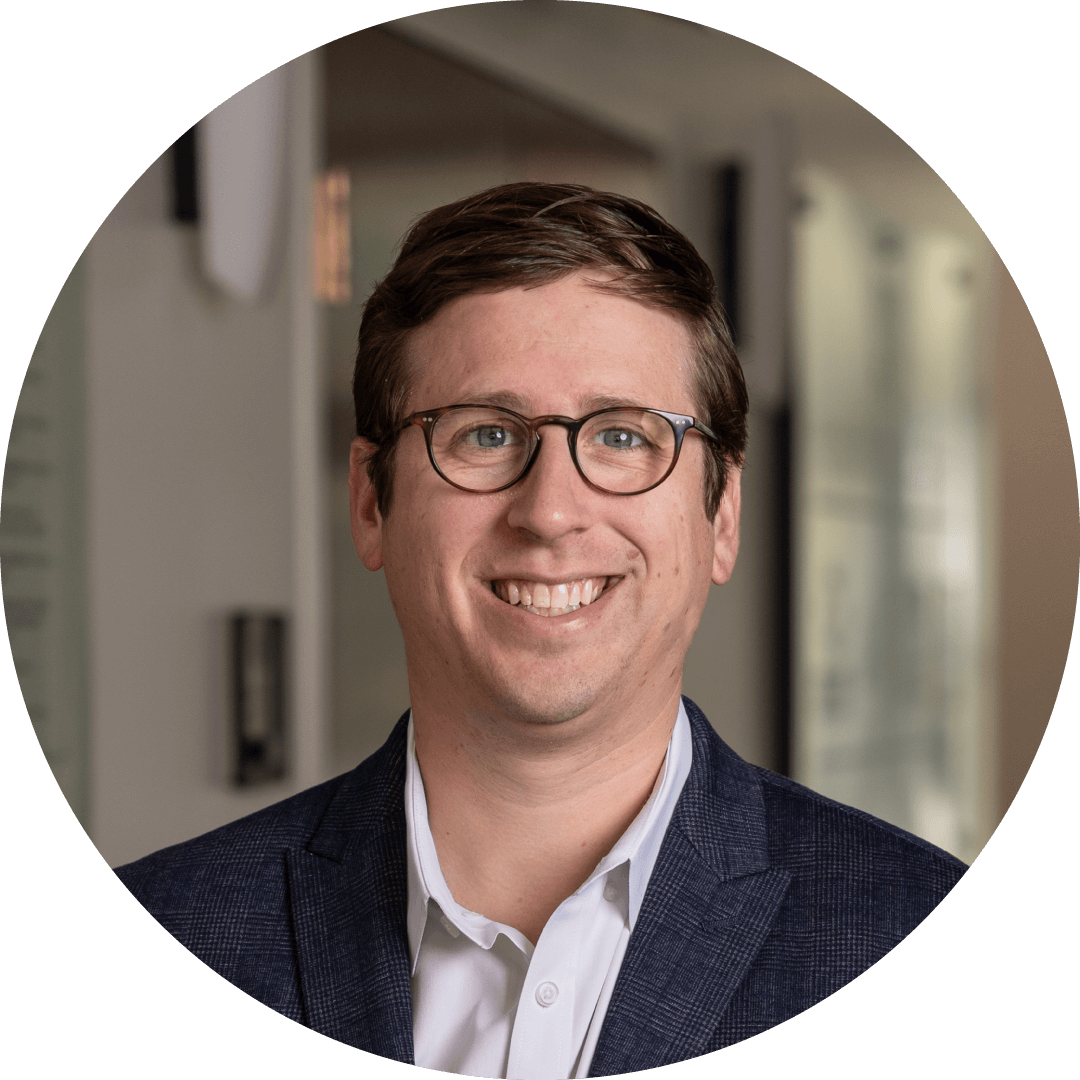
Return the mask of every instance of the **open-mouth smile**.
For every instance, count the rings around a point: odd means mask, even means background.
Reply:
[[[530,613],[544,617],[555,617],[573,612],[596,601],[608,589],[619,581],[621,577],[590,577],[555,584],[519,579],[497,579],[487,583],[494,594],[510,606],[519,606]]]

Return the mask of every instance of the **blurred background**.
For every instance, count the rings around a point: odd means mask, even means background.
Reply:
[[[714,589],[687,662],[684,688],[740,755],[913,831],[971,861],[994,829],[1024,777],[1053,707],[1073,625],[1080,537],[1072,447],[1052,371],[1021,297],[981,231],[949,189],[909,147],[845,95],[771,53],[697,24],[626,8],[525,0],[430,12],[345,37],[272,73],[223,104],[145,171],[94,237],[58,299],[31,361],[11,432],[0,512],[0,566],[10,642],[28,711],[61,788],[106,860],[115,866],[224,823],[352,767],[379,746],[409,702],[403,648],[382,575],[365,572],[351,547],[346,486],[352,356],[361,306],[411,221],[428,209],[491,185],[521,178],[580,182],[645,199],[687,233],[714,267],[752,392],[741,554],[731,583]]]

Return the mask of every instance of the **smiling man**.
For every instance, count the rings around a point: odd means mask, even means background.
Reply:
[[[368,570],[383,570],[406,644],[411,705],[383,748],[351,773],[208,835],[121,868],[120,877],[169,930],[224,977],[285,1015],[344,1042],[399,1061],[476,1076],[547,1080],[635,1071],[697,1056],[755,1034],[810,1006],[872,965],[917,925],[959,879],[964,865],[919,839],[738,759],[681,691],[682,665],[712,584],[724,585],[736,564],[747,395],[708,269],[684,237],[640,202],[571,185],[519,184],[493,189],[425,215],[408,234],[396,264],[364,306],[354,384],[358,436],[352,447],[350,488],[354,545]]]

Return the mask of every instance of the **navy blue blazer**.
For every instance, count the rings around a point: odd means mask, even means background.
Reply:
[[[921,922],[964,873],[965,864],[919,838],[742,760],[722,742],[695,704],[684,698],[692,731],[692,764],[643,900],[594,1055],[590,1076],[604,1076],[651,1068],[705,1054],[761,1032],[818,1002],[868,968]],[[122,867],[116,872],[140,902],[193,953],[239,988],[292,1019],[337,1040],[388,1058],[413,1063],[409,952],[406,927],[405,721],[403,717],[384,746],[355,770],[220,829]]]

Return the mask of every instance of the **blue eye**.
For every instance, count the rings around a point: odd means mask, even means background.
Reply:
[[[468,433],[468,441],[472,442],[479,447],[487,449],[504,447],[514,442],[511,434],[505,427],[493,425],[487,425],[475,428]]]
[[[639,433],[630,431],[624,428],[611,428],[598,433],[597,440],[604,448],[617,449],[628,449],[643,445],[643,440]]]

